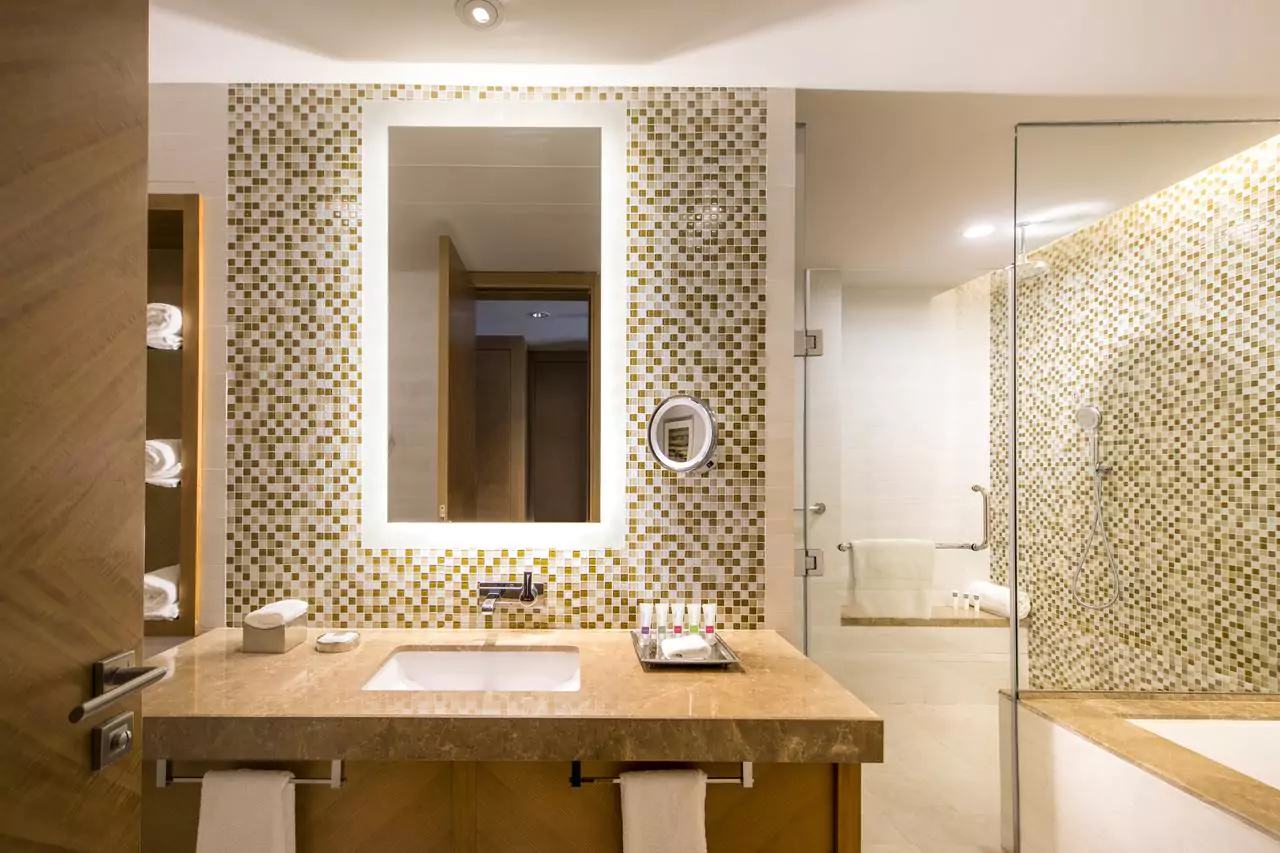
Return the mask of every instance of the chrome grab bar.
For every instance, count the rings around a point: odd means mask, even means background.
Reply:
[[[982,486],[976,484],[971,486],[971,491],[979,493],[982,499],[983,525],[982,540],[978,543],[940,543],[936,544],[936,549],[967,550],[978,552],[988,549],[990,541],[990,509],[989,504],[990,500],[988,490]]]
[[[73,708],[68,717],[70,723],[78,723],[86,717],[101,712],[117,702],[142,689],[163,679],[168,669],[162,666],[117,667],[106,672],[103,681],[103,687],[111,686],[110,688]]]
[[[982,496],[983,516],[983,531],[981,543],[936,543],[934,548],[945,550],[967,550],[978,552],[989,549],[990,540],[990,500],[988,490],[982,486],[976,484],[971,486],[971,491],[978,493]],[[843,553],[852,552],[853,542],[845,542],[837,545],[838,550]]]

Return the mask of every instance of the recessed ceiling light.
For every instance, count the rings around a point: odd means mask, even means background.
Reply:
[[[491,29],[499,24],[502,18],[502,9],[500,0],[458,0],[455,9],[462,21],[473,28],[482,29]]]
[[[963,233],[964,238],[969,239],[979,239],[994,234],[995,228],[992,224],[986,223],[980,223],[969,226]]]
[[[538,319],[539,320],[548,318],[551,316],[550,312],[542,311],[533,311],[535,312],[530,312],[528,316],[534,319]]]

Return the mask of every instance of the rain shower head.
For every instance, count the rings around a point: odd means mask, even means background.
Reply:
[[[1017,225],[1017,260],[1012,266],[1015,283],[1033,280],[1048,274],[1051,270],[1049,262],[1043,259],[1029,260],[1026,245],[1027,229],[1031,223],[1024,222]]]
[[[1075,419],[1078,425],[1083,429],[1087,431],[1093,431],[1097,429],[1100,424],[1101,418],[1101,412],[1098,407],[1091,405],[1081,405],[1075,411]]]
[[[1020,282],[1027,281],[1042,277],[1051,271],[1051,266],[1047,261],[1040,259],[1029,261],[1024,258],[1014,265],[1015,273],[1015,281]]]

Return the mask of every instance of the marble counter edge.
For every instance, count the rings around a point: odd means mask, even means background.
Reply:
[[[883,723],[879,720],[808,719],[671,719],[354,716],[348,717],[145,717],[142,734],[143,758],[198,761],[393,760],[436,761],[752,761],[764,763],[878,763],[883,761]]]

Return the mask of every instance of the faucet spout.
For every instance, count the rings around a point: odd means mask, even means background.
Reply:
[[[502,598],[501,592],[489,592],[486,596],[481,606],[482,613],[486,614],[490,614],[494,613]]]

